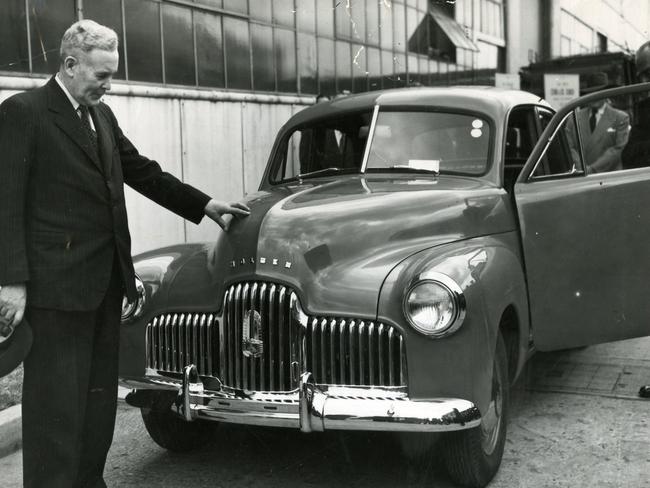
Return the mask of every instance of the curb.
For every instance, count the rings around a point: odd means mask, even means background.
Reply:
[[[19,404],[0,411],[0,458],[8,455],[18,450],[22,447],[22,432],[21,413],[22,409],[20,404]]]
[[[22,449],[22,406],[19,404],[0,411],[0,459]],[[118,391],[118,401],[124,401],[124,398],[130,390],[119,386]]]

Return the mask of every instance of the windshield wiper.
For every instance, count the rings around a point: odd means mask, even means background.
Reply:
[[[308,177],[312,177],[326,175],[337,174],[343,172],[356,170],[356,168],[346,168],[332,167],[329,167],[301,174],[296,175],[296,179],[302,179]]]

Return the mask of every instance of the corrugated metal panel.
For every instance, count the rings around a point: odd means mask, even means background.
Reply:
[[[114,112],[125,135],[134,143],[140,153],[158,161],[164,170],[178,177],[182,176],[182,156],[180,140],[180,104],[178,100],[109,96],[104,99]],[[134,254],[150,249],[184,241],[185,237],[183,220],[127,187],[125,192],[129,217],[129,226],[132,237]]]
[[[202,101],[187,100],[182,102],[183,174],[185,181],[217,199],[226,201],[239,200],[243,195],[242,120],[242,102],[219,102],[215,103]],[[213,240],[219,231],[217,225],[209,219],[204,219],[199,226],[186,225],[187,241]]]
[[[242,121],[243,143],[244,180],[244,193],[251,193],[257,191],[262,176],[277,132],[280,128],[292,115],[292,106],[288,105],[262,104],[245,103],[243,107]]]

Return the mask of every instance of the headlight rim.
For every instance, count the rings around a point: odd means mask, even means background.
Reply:
[[[420,275],[414,280],[407,289],[403,297],[402,304],[403,314],[411,328],[420,334],[428,338],[437,339],[451,335],[459,329],[464,322],[466,314],[466,300],[462,289],[457,282],[447,275],[439,272],[427,272],[426,274]],[[411,314],[408,313],[408,301],[409,297],[415,288],[427,283],[432,283],[442,287],[448,292],[454,303],[455,313],[453,318],[448,326],[441,330],[437,331],[428,331],[423,329],[413,321]]]
[[[146,288],[141,278],[136,273],[135,278],[135,285],[138,296],[135,302],[131,303],[123,304],[121,314],[121,323],[128,323],[142,316],[146,299]]]

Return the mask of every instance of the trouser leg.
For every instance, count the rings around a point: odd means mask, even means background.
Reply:
[[[77,486],[81,488],[102,488],[106,486],[103,477],[105,462],[113,438],[117,401],[117,388],[120,316],[122,293],[119,284],[110,287],[106,297],[96,314],[96,329],[86,405],[86,413],[82,432],[79,474]]]
[[[92,314],[64,312],[54,310],[28,309],[27,316],[33,332],[33,342],[31,350],[24,362],[24,375],[22,412],[23,434],[23,468],[25,488],[69,488],[75,485],[78,470],[82,425],[79,421],[84,417],[92,351],[93,330],[88,323]]]
[[[121,289],[119,274],[114,267],[113,276],[105,297],[99,308],[91,312],[69,312],[28,308],[27,318],[32,328],[34,338],[32,348],[24,363],[23,404],[23,474],[25,488],[87,488],[105,487],[103,473],[106,457],[112,440],[116,411]]]

